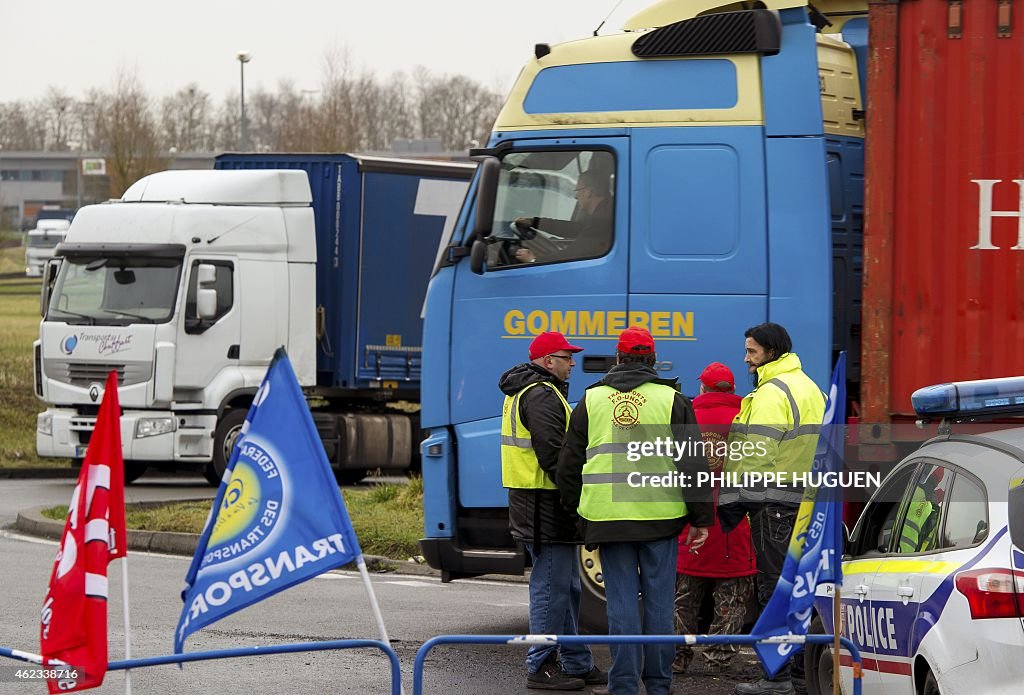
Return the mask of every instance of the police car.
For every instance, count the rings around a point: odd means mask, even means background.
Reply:
[[[896,466],[870,499],[852,533],[844,555],[841,600],[841,633],[858,645],[863,658],[863,692],[890,695],[991,695],[1024,691],[1024,426],[973,434],[949,426],[949,422],[970,422],[1008,415],[1024,415],[1024,377],[945,384],[921,389],[912,397],[916,413],[925,420],[941,420],[940,433]],[[809,694],[827,695],[832,692],[832,656],[829,647],[817,646],[804,652]],[[816,617],[811,632],[833,632],[832,586],[819,588],[815,605]],[[844,651],[840,661],[840,679],[844,693],[852,693],[852,661]]]

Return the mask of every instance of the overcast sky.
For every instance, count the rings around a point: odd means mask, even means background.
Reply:
[[[281,79],[291,79],[297,89],[317,90],[323,73],[323,62],[328,53],[347,51],[358,67],[372,69],[380,76],[422,65],[437,74],[464,74],[501,91],[507,90],[537,42],[556,43],[589,35],[611,12],[611,18],[601,33],[616,32],[627,18],[654,0],[548,0],[517,0],[499,3],[492,0],[362,0],[175,0],[169,3],[121,0],[6,0],[0,20],[0,102],[41,97],[50,84],[64,89],[72,98],[81,98],[90,87],[110,89],[119,70],[134,72],[151,96],[166,96],[194,81],[217,102],[239,86],[238,50],[250,50],[253,60],[245,67],[246,90],[263,88],[274,91]]]

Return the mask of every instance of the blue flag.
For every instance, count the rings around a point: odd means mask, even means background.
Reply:
[[[186,577],[186,587],[182,594],[184,606],[175,635],[175,653],[181,653],[186,636],[258,601],[359,557],[361,552],[345,506],[290,361],[282,347],[277,351],[251,406],[234,449]]]
[[[769,601],[754,627],[753,634],[761,636],[806,635],[813,616],[813,602],[818,584],[842,583],[841,559],[843,539],[842,520],[842,488],[837,484],[806,487],[797,517],[781,576]],[[842,472],[846,403],[846,352],[841,352],[834,369],[828,403],[811,472],[814,479],[818,473],[838,473]],[[766,671],[773,677],[790,657],[796,646],[789,644],[756,644],[755,649]]]

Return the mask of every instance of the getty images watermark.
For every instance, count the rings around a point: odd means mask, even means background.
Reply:
[[[880,486],[883,475],[877,471],[826,471],[788,472],[771,470],[738,472],[718,470],[725,461],[751,460],[767,456],[769,452],[764,441],[735,440],[729,441],[722,438],[697,438],[678,440],[671,437],[659,437],[646,441],[629,441],[626,447],[626,459],[633,464],[646,459],[660,459],[669,458],[678,463],[685,457],[702,457],[720,464],[711,470],[693,473],[677,470],[652,472],[628,471],[626,482],[631,488],[714,487],[755,488],[759,487],[792,488],[798,489],[828,487],[873,489]]]

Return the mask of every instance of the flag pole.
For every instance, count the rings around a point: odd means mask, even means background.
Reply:
[[[125,649],[125,659],[130,661],[131,657],[130,626],[129,600],[128,582],[127,555],[122,560],[121,566],[122,570],[122,591]],[[132,695],[131,669],[125,669],[125,695]]]
[[[836,584],[833,599],[833,623],[834,641],[832,653],[833,653],[833,695],[840,695],[840,655],[841,611],[841,585]]]
[[[356,563],[360,573],[365,588],[369,597],[372,611],[380,633],[382,641],[386,643],[390,647],[390,642],[380,609],[369,577],[367,568],[362,553],[356,558]]]
[[[380,633],[382,641],[391,647],[390,641],[378,603],[376,596],[371,583],[366,565],[363,556],[360,552],[356,559],[356,563],[365,588],[369,598],[372,611]],[[405,695],[404,685],[400,689],[401,695]]]

